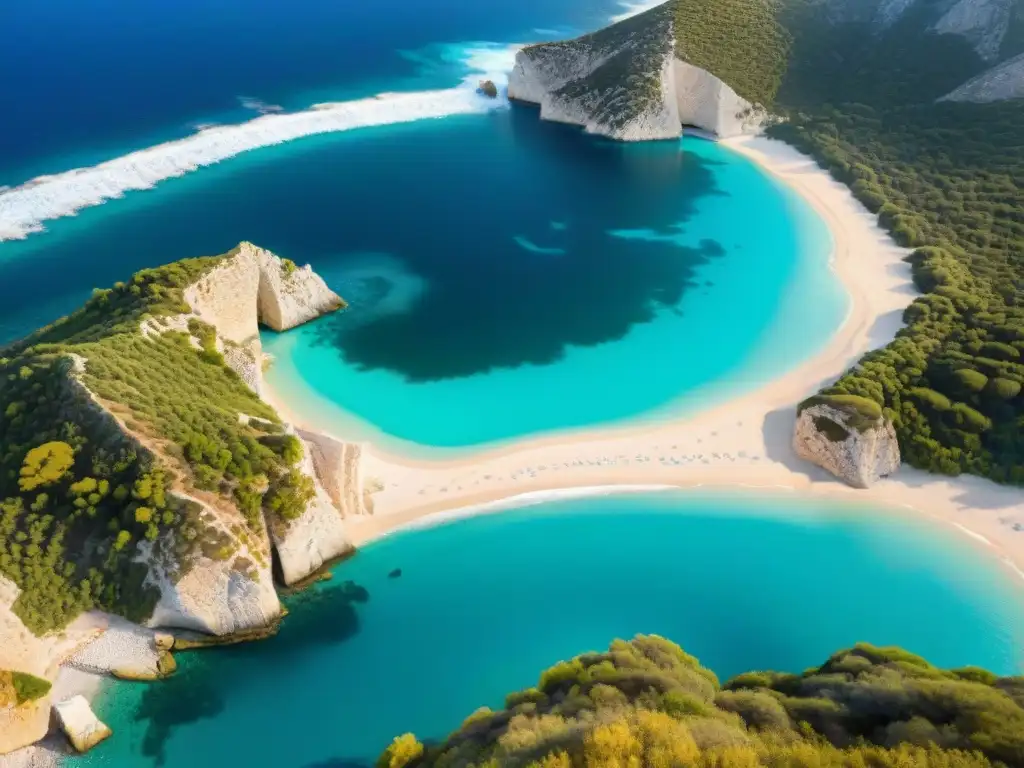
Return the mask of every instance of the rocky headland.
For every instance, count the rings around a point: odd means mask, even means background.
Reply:
[[[197,632],[223,638],[257,636],[276,627],[282,613],[274,581],[292,586],[352,549],[345,519],[367,513],[360,446],[288,425],[261,399],[263,358],[258,329],[262,325],[282,332],[346,305],[309,266],[300,267],[248,242],[223,255],[145,271],[107,291],[98,291],[83,310],[0,352],[7,384],[0,384],[0,410],[12,450],[21,447],[16,482],[0,489],[5,567],[0,578],[0,669],[39,680],[47,689],[30,698],[12,695],[0,702],[0,755],[40,740],[49,732],[51,707],[77,749],[86,749],[110,733],[92,714],[85,699],[48,691],[64,670],[87,676],[105,675],[134,680],[157,680],[174,672],[173,632]],[[11,534],[40,516],[48,517],[40,542],[52,531],[48,556],[64,578],[45,577]],[[61,544],[69,533],[85,541],[95,557],[61,562]],[[22,408],[34,380],[47,395],[45,408],[29,415]],[[52,614],[53,598],[69,607]]]
[[[671,1],[594,33],[573,40],[528,46],[517,54],[508,89],[510,99],[539,105],[542,119],[582,126],[587,132],[625,141],[679,138],[684,125],[696,127],[722,138],[754,131],[769,118],[768,109],[775,94],[778,51],[785,47],[783,29],[773,22],[756,27],[760,32],[744,42],[744,51],[734,50],[728,39],[707,39],[705,27],[716,23],[692,8],[690,2]],[[751,2],[749,12],[754,16],[764,16],[767,5]],[[748,61],[749,71],[737,66],[739,54]]]

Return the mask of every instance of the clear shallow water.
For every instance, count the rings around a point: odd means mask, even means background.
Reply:
[[[828,231],[805,203],[743,158],[700,138],[635,147],[601,142],[564,127],[540,123],[533,109],[517,108],[307,138],[251,153],[49,224],[48,232],[1,245],[0,338],[16,337],[79,305],[93,286],[108,285],[139,268],[228,249],[245,238],[302,263],[309,262],[353,305],[349,311],[265,341],[278,361],[268,377],[307,422],[323,424],[342,436],[454,448],[649,414],[667,406],[690,407],[765,380],[814,353],[840,325],[848,301],[827,266]],[[45,292],[24,291],[45,276]]]
[[[319,254],[315,267],[351,305],[351,309],[284,334],[264,334],[265,349],[277,358],[266,379],[298,416],[340,435],[389,443],[407,452],[427,447],[462,448],[549,430],[574,428],[701,406],[772,378],[816,352],[839,327],[849,302],[827,264],[831,243],[826,227],[802,200],[741,156],[698,137],[646,146],[623,146],[595,140],[575,130],[537,122],[534,110],[516,108],[511,112],[417,128],[416,141],[375,139],[373,159],[353,155],[342,162],[348,185],[334,203],[354,215],[339,222],[348,251]]]
[[[259,644],[178,656],[179,674],[155,685],[114,684],[98,705],[98,715],[112,726],[115,736],[72,765],[135,766],[368,766],[392,736],[411,729],[422,738],[441,738],[478,706],[500,706],[506,692],[534,683],[543,667],[581,652],[605,648],[612,638],[654,632],[674,639],[723,678],[751,669],[801,670],[858,641],[902,645],[943,666],[977,664],[1005,675],[1024,670],[1024,612],[1020,584],[964,539],[901,516],[857,507],[778,498],[662,493],[559,501],[395,534],[369,546],[335,569],[335,579],[289,601],[290,613],[278,637]],[[365,604],[344,597],[343,581],[350,580],[369,591]],[[400,579],[387,578],[395,567],[403,570]]]

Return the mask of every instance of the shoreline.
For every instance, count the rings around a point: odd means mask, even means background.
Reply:
[[[917,516],[938,520],[963,535],[965,543],[984,547],[1024,580],[1024,500],[1019,489],[970,476],[950,478],[904,467],[895,475],[865,490],[852,489],[822,470],[797,458],[790,446],[797,403],[838,378],[866,352],[889,343],[902,326],[902,310],[918,295],[903,257],[911,251],[896,245],[850,191],[811,159],[784,142],[760,136],[743,136],[720,141],[803,198],[826,224],[834,241],[829,263],[850,299],[847,315],[829,342],[814,356],[762,386],[689,415],[540,435],[449,458],[428,459],[395,453],[373,445],[364,446],[364,476],[376,480],[383,488],[374,494],[374,515],[350,518],[345,522],[357,547],[408,525],[432,524],[454,515],[475,514],[483,506],[515,506],[525,495],[637,486],[785,491],[914,512]],[[304,425],[287,406],[287,398],[264,384],[264,397],[288,422]]]

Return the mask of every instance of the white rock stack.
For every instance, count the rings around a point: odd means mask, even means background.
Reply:
[[[78,753],[85,753],[113,734],[111,729],[96,717],[84,696],[76,695],[59,703],[54,707],[60,726],[67,736]]]

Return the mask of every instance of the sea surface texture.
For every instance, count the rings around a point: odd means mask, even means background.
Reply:
[[[1019,588],[991,557],[952,532],[887,511],[809,501],[757,500],[753,497],[662,493],[557,501],[394,534],[368,546],[334,570],[334,579],[288,600],[289,614],[278,637],[263,642],[212,651],[178,654],[179,673],[165,682],[147,685],[113,683],[96,708],[116,734],[72,766],[180,766],[220,768],[226,765],[367,768],[392,737],[411,730],[422,739],[441,739],[478,706],[500,707],[506,692],[535,684],[541,671],[557,661],[638,633],[658,633],[677,641],[723,678],[751,669],[801,670],[858,641],[906,646],[940,666],[979,665],[1003,674],[1024,671],[1024,609]]]

